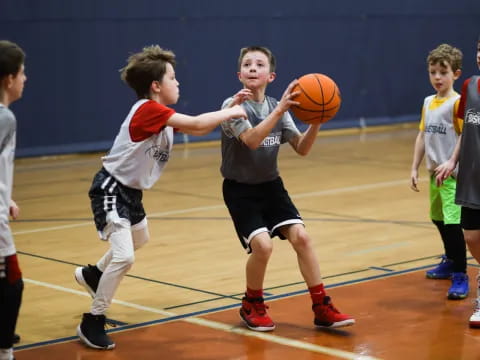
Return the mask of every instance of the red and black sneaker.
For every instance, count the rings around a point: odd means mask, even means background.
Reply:
[[[268,306],[264,304],[264,300],[262,297],[258,298],[251,298],[243,297],[242,302],[242,306],[240,309],[240,316],[246,324],[249,329],[257,331],[271,331],[275,329],[275,325],[274,323],[267,313]]]
[[[314,323],[316,326],[333,328],[347,326],[352,325],[356,322],[351,316],[344,314],[340,313],[333,305],[329,296],[325,296],[322,304],[313,304],[312,309],[314,311],[315,315]]]

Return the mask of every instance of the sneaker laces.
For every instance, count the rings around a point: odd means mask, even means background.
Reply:
[[[269,308],[268,305],[265,304],[263,298],[255,298],[253,299],[249,299],[247,300],[254,308],[257,314],[261,315],[262,316],[266,314],[266,310]]]
[[[454,273],[452,277],[452,281],[453,285],[461,285],[465,280],[466,275],[462,273]]]
[[[318,306],[322,307],[324,310],[324,312],[326,312],[325,309],[326,310],[340,314],[340,313],[336,307],[333,304],[331,300],[330,296],[324,296],[323,301],[323,303],[319,304],[314,304],[313,307],[314,308]]]

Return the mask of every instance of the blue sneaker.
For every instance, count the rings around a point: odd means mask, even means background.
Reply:
[[[468,275],[464,273],[460,272],[453,272],[452,275],[452,284],[450,288],[447,293],[448,299],[463,299],[467,297],[469,290],[469,282]]]
[[[441,262],[434,268],[430,270],[426,271],[426,277],[430,279],[450,279],[453,273],[453,261],[448,259],[447,259],[445,255],[444,255],[440,258],[442,258]]]

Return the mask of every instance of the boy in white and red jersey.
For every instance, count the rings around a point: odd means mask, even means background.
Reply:
[[[14,360],[13,351],[14,333],[21,303],[23,288],[22,274],[17,259],[15,246],[9,224],[9,217],[17,218],[20,209],[11,198],[12,192],[15,149],[16,145],[16,117],[9,108],[10,104],[21,98],[26,78],[24,71],[24,64],[25,54],[19,46],[9,41],[1,40],[0,45],[0,360]]]
[[[460,222],[460,207],[455,204],[456,180],[456,171],[440,186],[436,186],[435,168],[450,158],[455,148],[457,139],[462,129],[463,122],[457,115],[460,95],[453,90],[454,81],[460,76],[463,56],[460,50],[447,44],[442,44],[429,53],[427,61],[430,82],[437,94],[425,97],[419,129],[415,144],[411,170],[411,188],[418,193],[418,168],[424,156],[430,176],[430,218],[437,228],[440,234],[445,252],[440,263],[435,267],[426,271],[426,277],[432,279],[451,279],[452,283],[447,293],[448,299],[463,299],[467,297],[469,290],[469,284],[466,272],[466,246]]]
[[[464,236],[469,250],[476,261],[480,263],[480,158],[478,154],[480,147],[480,76],[472,76],[464,82],[462,90],[458,112],[458,117],[464,120],[463,130],[458,140],[451,158],[436,169],[437,183],[443,183],[454,170],[458,162],[457,188],[455,202],[461,206],[461,225],[464,231]],[[476,304],[474,310],[469,320],[470,327],[480,328],[480,277],[478,279]],[[476,63],[480,70],[480,35],[477,41]]]
[[[75,277],[78,283],[86,288],[93,298],[90,312],[83,314],[82,322],[77,329],[77,334],[87,346],[98,349],[112,349],[116,346],[105,331],[105,313],[111,303],[117,287],[134,262],[134,251],[144,245],[149,239],[146,216],[142,203],[142,191],[151,188],[161,175],[169,158],[173,142],[174,128],[187,134],[202,135],[211,131],[223,121],[239,117],[246,117],[245,111],[239,106],[223,110],[192,116],[177,113],[166,105],[176,104],[179,97],[179,85],[174,72],[175,56],[172,52],[156,46],[150,46],[129,57],[127,65],[121,72],[122,79],[136,92],[138,98],[124,121],[109,153],[102,158],[103,167],[95,176],[89,192],[96,227],[101,239],[110,241],[110,248],[95,266],[89,265],[75,269]]]

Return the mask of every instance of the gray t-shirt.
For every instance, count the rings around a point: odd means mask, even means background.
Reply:
[[[480,158],[478,154],[480,147],[480,100],[479,87],[478,83],[480,80],[480,76],[475,76],[470,79],[466,93],[466,102],[464,116],[464,121],[459,159],[456,196],[456,203],[462,206],[474,209],[480,209]]]
[[[239,139],[240,135],[245,131],[256,126],[270,114],[275,108],[278,101],[271,97],[267,97],[263,103],[258,103],[251,101],[247,101],[242,104],[247,113],[248,119],[238,119],[222,122],[222,137],[221,141],[222,159],[221,172],[224,178],[247,184],[258,184],[276,179],[279,175],[277,160],[280,145],[301,134],[294,122],[289,113],[285,112],[283,116],[277,123],[270,133],[262,142],[258,149],[252,150]],[[228,98],[223,103],[222,108],[227,107],[231,102],[233,98]]]
[[[14,156],[16,141],[16,120],[14,114],[4,105],[0,104],[0,256],[4,257],[15,254],[16,250],[13,241],[13,239],[9,224],[9,209],[12,191],[13,178]]]

